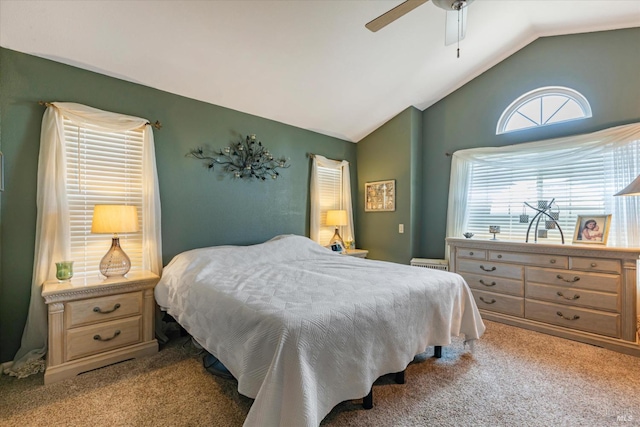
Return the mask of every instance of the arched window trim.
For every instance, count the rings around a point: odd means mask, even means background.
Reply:
[[[528,129],[532,127],[510,130],[506,130],[507,126],[511,119],[518,109],[534,99],[549,96],[557,95],[564,96],[576,102],[582,110],[584,116],[552,123],[538,125],[537,127],[548,126],[554,124],[567,122],[568,121],[579,120],[592,117],[592,111],[588,100],[580,93],[575,90],[566,87],[556,86],[549,86],[535,89],[522,95],[515,100],[505,109],[497,123],[496,135],[512,132]]]

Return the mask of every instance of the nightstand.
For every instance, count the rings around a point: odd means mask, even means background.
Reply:
[[[362,258],[366,258],[368,253],[368,250],[360,249],[347,249],[345,253],[347,255]]]
[[[126,360],[153,354],[158,351],[158,344],[154,334],[154,313],[155,303],[153,290],[160,277],[148,271],[135,271],[128,273],[125,277],[111,278],[104,280],[97,278],[74,278],[69,281],[61,282],[54,280],[43,283],[42,295],[48,307],[48,348],[44,383],[48,384],[71,377],[83,372]]]

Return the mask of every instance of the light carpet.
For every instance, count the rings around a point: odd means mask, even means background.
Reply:
[[[323,426],[589,426],[640,425],[640,358],[621,354],[597,347],[487,321],[487,332],[477,343],[474,354],[464,347],[461,339],[455,339],[451,346],[444,347],[442,359],[434,359],[431,347],[407,367],[407,384],[395,384],[391,375],[379,379],[374,386],[374,409],[365,411],[357,400],[340,403],[322,422]],[[44,386],[42,374],[20,380],[4,375],[0,378],[0,426],[241,426],[253,400],[238,394],[235,381],[212,376],[202,367],[202,356],[186,337],[174,339],[154,356],[124,362],[80,375],[75,378]]]

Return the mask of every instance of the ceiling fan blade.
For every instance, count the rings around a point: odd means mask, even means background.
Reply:
[[[467,10],[467,6],[458,11],[446,11],[445,34],[445,45],[448,46],[464,39],[466,34]],[[460,29],[460,34],[457,33]]]
[[[364,26],[368,29],[373,32],[377,31],[401,17],[421,5],[427,2],[429,0],[407,0],[392,9],[369,22]]]

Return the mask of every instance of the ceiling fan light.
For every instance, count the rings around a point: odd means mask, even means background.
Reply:
[[[440,8],[449,11],[456,11],[465,8],[475,0],[432,0],[435,5]]]

